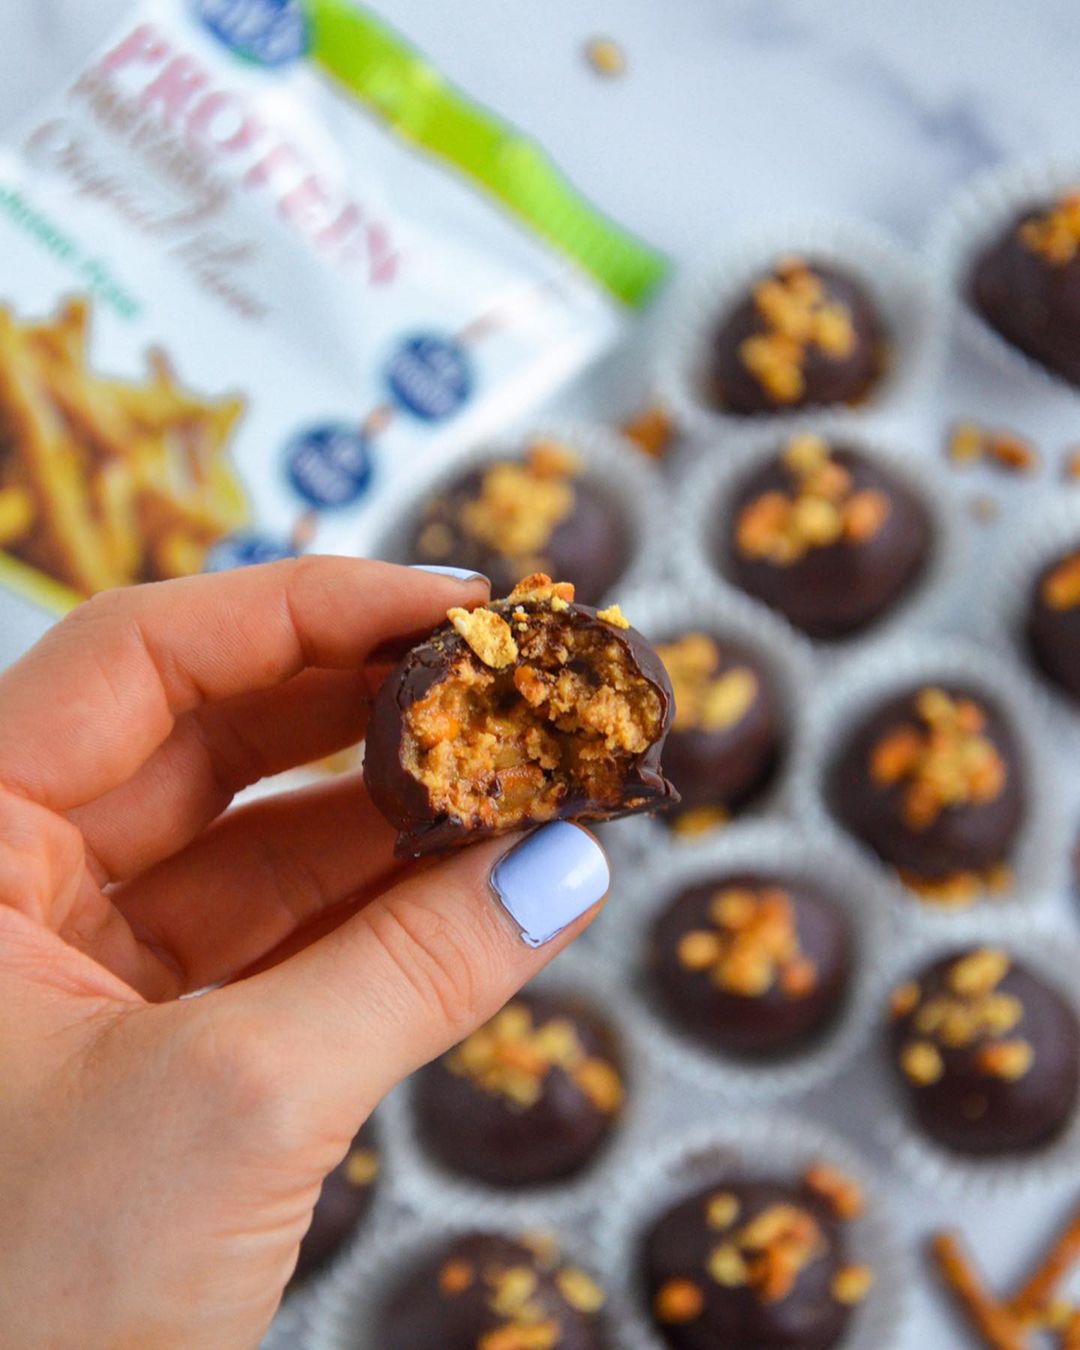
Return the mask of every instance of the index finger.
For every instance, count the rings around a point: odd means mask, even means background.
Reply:
[[[274,686],[310,667],[345,669],[361,666],[370,652],[396,638],[435,627],[455,604],[481,601],[487,588],[483,578],[467,582],[379,562],[323,556],[308,557],[103,593],[76,609],[0,679],[0,783],[57,810],[67,810],[94,799],[126,780],[169,735],[176,716],[202,704]]]

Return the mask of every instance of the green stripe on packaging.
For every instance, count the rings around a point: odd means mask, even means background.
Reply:
[[[310,57],[356,98],[360,99],[400,136],[467,176],[528,227],[547,240],[625,304],[635,307],[643,305],[666,274],[664,257],[618,227],[587,202],[554,167],[540,148],[446,82],[428,62],[387,25],[348,0],[305,0],[311,27]]]

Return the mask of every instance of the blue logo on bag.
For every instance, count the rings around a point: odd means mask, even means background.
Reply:
[[[301,57],[307,49],[308,31],[301,0],[192,0],[194,12],[205,27],[218,39],[242,58],[267,67],[280,67]]]
[[[305,501],[320,509],[332,509],[351,505],[366,493],[370,486],[373,474],[373,462],[370,448],[358,425],[327,424],[304,431],[291,442],[286,451],[287,473],[292,486]]]
[[[240,534],[230,536],[216,544],[207,557],[204,566],[205,572],[220,572],[239,567],[276,561],[296,556],[294,550],[279,541],[253,534]]]
[[[471,362],[466,349],[455,339],[429,333],[407,338],[391,357],[386,376],[390,392],[398,404],[422,420],[432,422],[444,420],[457,413],[471,395],[475,383]]]

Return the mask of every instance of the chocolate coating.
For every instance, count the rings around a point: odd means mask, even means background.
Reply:
[[[733,413],[751,416],[833,404],[857,404],[866,399],[881,376],[885,363],[886,336],[874,303],[856,280],[835,267],[810,261],[806,264],[823,285],[825,302],[847,309],[855,338],[847,355],[831,355],[812,343],[805,347],[800,363],[803,385],[801,392],[794,396],[780,398],[771,393],[747,366],[741,353],[745,340],[768,333],[770,328],[752,293],[746,295],[720,323],[712,344],[710,365],[706,375],[706,396],[715,407]]]
[[[1074,549],[1049,563],[1040,573],[1032,588],[1027,618],[1026,633],[1031,652],[1044,674],[1073,700],[1080,704],[1080,539]],[[1076,591],[1074,603],[1072,595],[1059,595],[1060,586],[1055,586],[1055,581],[1065,576],[1065,568],[1079,579],[1072,589]]]
[[[885,467],[850,445],[830,445],[830,459],[850,477],[850,493],[878,493],[888,501],[888,512],[880,526],[866,537],[854,538],[845,532],[833,542],[810,547],[795,560],[778,562],[764,556],[752,556],[740,543],[738,525],[748,507],[768,493],[781,493],[792,501],[798,481],[781,454],[746,477],[735,492],[722,532],[717,536],[715,559],[718,568],[737,586],[774,609],[807,635],[820,640],[842,639],[867,628],[887,613],[915,584],[926,565],[931,545],[931,523],[924,503]]]
[[[628,668],[654,692],[660,709],[659,734],[639,753],[628,757],[614,798],[602,802],[569,788],[549,814],[538,815],[527,805],[501,830],[487,827],[477,818],[466,819],[443,812],[433,802],[428,788],[405,766],[406,719],[411,710],[441,682],[452,677],[456,663],[465,660],[480,665],[462,636],[448,623],[411,650],[387,677],[376,696],[369,721],[364,764],[364,782],[374,803],[387,820],[400,831],[395,851],[402,857],[420,857],[508,829],[521,829],[553,819],[601,821],[678,802],[678,794],[661,772],[661,752],[673,713],[672,691],[665,668],[642,634],[629,627],[621,628],[598,617],[597,609],[572,602],[554,614],[547,600],[536,601],[516,592],[512,598],[492,602],[485,607],[509,622],[517,610],[556,624],[570,642],[575,634],[588,634],[619,651]],[[503,684],[494,696],[514,701],[515,694]],[[577,670],[587,682],[594,672]]]
[[[860,720],[844,738],[827,772],[826,793],[829,806],[837,820],[888,864],[913,877],[932,882],[946,880],[962,873],[983,874],[1008,859],[1026,815],[1026,795],[1020,758],[1011,727],[1001,710],[979,693],[950,684],[940,686],[952,698],[974,700],[986,718],[983,734],[999,755],[1006,772],[1002,789],[993,799],[944,806],[933,820],[916,829],[905,812],[909,781],[879,782],[870,770],[873,751],[886,735],[902,728],[926,731],[915,707],[923,685],[893,696]]]
[[[295,1285],[309,1278],[327,1265],[364,1221],[372,1205],[377,1185],[378,1151],[378,1131],[370,1119],[354,1137],[346,1157],[326,1178],[315,1206],[311,1223],[300,1245],[299,1254],[291,1285]]]
[[[1042,203],[1022,211],[976,261],[970,279],[970,298],[976,309],[1003,338],[1048,369],[1075,386],[1080,384],[1080,255],[1074,254],[1068,261],[1054,262],[1024,241],[1022,229],[1042,216],[1053,206]]]
[[[497,1344],[526,1344],[512,1338],[512,1330],[536,1324],[515,1313],[514,1288],[504,1280],[508,1271],[524,1289],[529,1316],[536,1311],[542,1324],[553,1323],[557,1334],[550,1342],[551,1350],[602,1350],[608,1345],[601,1314],[570,1302],[563,1288],[574,1291],[565,1274],[570,1269],[575,1282],[579,1272],[558,1264],[557,1259],[541,1259],[531,1245],[498,1234],[477,1232],[459,1237],[416,1263],[391,1292],[380,1311],[378,1344],[381,1350],[478,1350],[502,1331],[506,1339]],[[578,1297],[575,1302],[587,1305],[592,1301]]]
[[[500,1015],[462,1046],[430,1064],[416,1076],[414,1102],[417,1131],[425,1148],[450,1170],[498,1187],[514,1188],[541,1185],[570,1177],[587,1168],[607,1142],[618,1123],[622,1101],[620,1052],[612,1026],[584,1001],[528,991],[517,996]],[[568,1023],[582,1053],[559,1063],[557,1054],[547,1055],[532,1033],[554,1024],[562,1031]],[[484,1055],[482,1040],[501,1024],[505,1030],[496,1051]],[[530,1023],[523,1034],[516,1034],[507,1013],[517,1021],[526,1012]],[[598,1064],[605,1066],[598,1086],[588,1077]],[[593,1062],[583,1074],[574,1070],[583,1062]]]
[[[411,528],[405,555],[407,562],[448,564],[477,571],[490,579],[494,595],[507,594],[526,575],[539,571],[573,582],[582,603],[597,604],[615,584],[631,562],[632,540],[629,526],[614,496],[583,470],[568,479],[571,497],[568,512],[553,524],[546,538],[535,551],[523,552],[500,548],[463,526],[462,509],[477,504],[491,466],[504,461],[493,461],[448,483],[425,503]]]
[[[1066,999],[1028,969],[1014,961],[989,992],[990,997],[1018,1002],[1020,1016],[991,1030],[987,1020],[975,1020],[972,1033],[965,1035],[962,1021],[955,1036],[928,1029],[926,1006],[944,999],[970,1024],[973,1000],[956,1001],[948,974],[958,960],[973,953],[958,949],[917,973],[918,1003],[892,1021],[889,1032],[891,1059],[908,1108],[922,1130],[947,1148],[966,1155],[1004,1155],[1029,1152],[1059,1136],[1076,1108],[1080,1059],[1080,1031],[1074,1011]],[[1020,1046],[1022,1055],[1032,1051],[1030,1065],[1017,1076],[991,1071],[984,1056],[1001,1047]],[[940,1075],[933,1079],[932,1068],[921,1072],[917,1056],[905,1072],[903,1055],[913,1044],[931,1048]]]
[[[841,907],[806,886],[775,878],[741,874],[718,877],[679,892],[657,917],[649,940],[649,960],[652,983],[663,1011],[686,1033],[712,1050],[748,1059],[774,1058],[798,1052],[826,1032],[842,1009],[850,982],[854,942],[849,923]],[[709,915],[712,904],[719,893],[748,890],[756,895],[780,887],[790,901],[799,956],[814,966],[813,987],[786,992],[779,970],[761,991],[740,993],[723,982],[723,965],[693,970],[680,957],[680,944],[688,933],[716,933],[723,930]]]
[[[822,1202],[799,1187],[772,1180],[749,1181],[718,1179],[716,1183],[680,1202],[663,1215],[645,1235],[640,1250],[645,1288],[657,1331],[673,1350],[717,1350],[718,1346],[741,1350],[828,1350],[839,1342],[850,1321],[851,1309],[833,1298],[832,1283],[845,1262],[846,1242],[842,1227]],[[729,1288],[711,1277],[707,1262],[727,1234],[708,1220],[708,1201],[719,1192],[733,1196],[739,1206],[736,1226],[746,1224],[774,1206],[797,1206],[808,1213],[820,1229],[822,1247],[800,1271],[792,1289],[784,1298],[764,1299],[746,1283]],[[657,1315],[657,1299],[664,1287],[674,1281],[690,1281],[705,1295],[699,1316],[683,1322],[662,1321]]]
[[[732,719],[715,719],[712,723],[692,706],[705,690],[686,688],[686,697],[679,692],[686,677],[680,675],[677,661],[667,661],[676,698],[675,720],[664,747],[664,769],[681,796],[681,811],[716,806],[729,813],[737,812],[765,789],[774,776],[783,752],[784,731],[781,712],[770,675],[756,655],[718,635],[683,634],[668,635],[657,647],[663,660],[670,649],[677,651],[682,641],[703,638],[714,643],[716,658],[705,678],[713,685],[736,672],[747,672],[753,683],[753,695]],[[669,824],[676,820],[681,812],[668,811],[660,818]]]

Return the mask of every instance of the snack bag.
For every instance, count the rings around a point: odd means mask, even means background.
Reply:
[[[662,277],[662,260],[588,207],[534,146],[464,98],[378,19],[347,0],[144,0],[123,30],[0,154],[0,583],[55,612],[102,588],[280,557],[301,551],[364,552],[378,507],[444,459],[534,403],[612,340],[627,312],[643,304]]]

